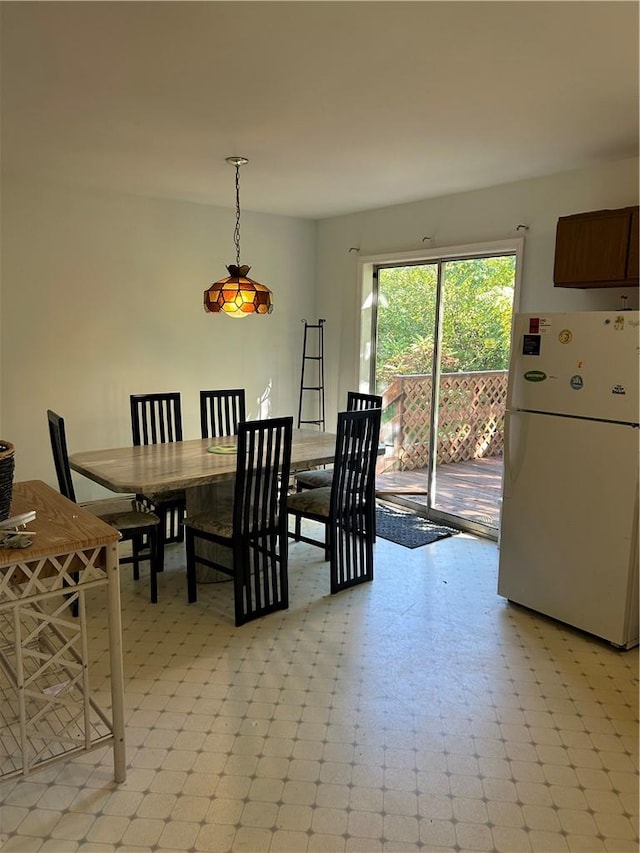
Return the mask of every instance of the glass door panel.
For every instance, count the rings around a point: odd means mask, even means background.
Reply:
[[[442,299],[438,393],[438,423],[435,435],[435,477],[428,504],[434,511],[495,529],[499,526],[499,501],[502,484],[503,430],[515,273],[515,256],[449,260],[442,264]]]
[[[382,437],[385,445],[385,456],[378,462],[379,490],[385,490],[385,497],[402,499],[426,509],[428,488],[428,463],[431,443],[433,385],[437,322],[439,265],[435,263],[377,268],[377,323],[375,343],[376,360],[375,381],[376,392],[383,395]]]
[[[438,260],[433,262],[377,267],[374,272],[375,314],[373,341],[376,392],[384,396],[382,436],[387,450],[378,463],[377,491],[383,498],[400,503],[432,518],[491,535],[497,535],[502,475],[503,424],[515,276],[515,254],[495,256]]]

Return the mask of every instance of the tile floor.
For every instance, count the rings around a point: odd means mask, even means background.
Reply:
[[[127,707],[128,777],[119,787],[112,782],[112,753],[105,748],[0,786],[0,848],[8,851],[208,851],[244,853],[323,851],[473,851],[622,852],[638,850],[638,649],[626,653],[508,603],[496,595],[497,552],[495,543],[462,534],[412,551],[378,539],[375,582],[331,597],[327,567],[319,549],[299,543],[290,546],[291,609],[236,629],[233,625],[230,584],[200,585],[198,604],[186,606],[181,546],[171,548],[171,563],[160,579],[160,604],[149,605],[147,582],[134,583],[124,568],[122,597]],[[93,685],[104,695],[105,613],[97,592],[92,600]]]

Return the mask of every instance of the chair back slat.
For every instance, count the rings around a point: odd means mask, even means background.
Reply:
[[[234,435],[238,433],[238,424],[246,420],[245,407],[245,389],[224,389],[226,390],[200,390],[200,410],[202,438],[210,438]]]
[[[76,499],[69,462],[64,419],[52,410],[48,410],[47,413],[52,452],[60,493],[65,497],[75,503]]]
[[[349,391],[347,395],[347,411],[360,411],[382,407],[382,396],[357,392]]]
[[[182,441],[182,425],[181,400],[179,391],[165,393],[130,395],[132,438],[134,446]]]

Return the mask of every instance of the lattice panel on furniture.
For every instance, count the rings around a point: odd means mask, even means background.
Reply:
[[[84,551],[67,554],[60,557],[47,557],[37,560],[29,560],[25,548],[25,560],[6,567],[0,573],[0,610],[10,602],[80,584],[85,585],[97,582],[106,583],[107,578],[104,563],[104,548],[92,548]]]
[[[90,697],[89,668],[82,662],[87,660],[87,641],[84,594],[87,589],[108,583],[103,564],[104,548],[96,548],[62,557],[22,562],[9,567],[0,574],[0,777],[5,778],[31,771],[73,753],[96,748],[111,738],[112,726],[109,715]],[[78,600],[81,616],[75,619],[71,613],[71,603]],[[20,657],[16,655],[16,645],[21,647]],[[20,685],[24,686],[21,700]]]

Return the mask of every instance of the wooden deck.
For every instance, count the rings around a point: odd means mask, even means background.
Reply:
[[[478,522],[495,528],[499,527],[499,501],[502,490],[502,457],[498,456],[437,466],[436,475],[436,499],[434,508],[459,516],[466,520]],[[427,502],[427,469],[420,469],[406,472],[397,471],[378,475],[376,479],[376,487],[379,492],[394,492],[401,496],[424,506]],[[422,494],[412,494],[412,492],[422,492]]]

